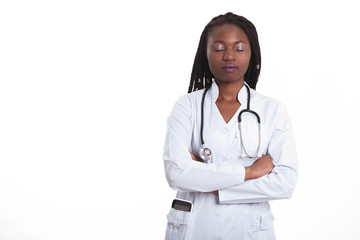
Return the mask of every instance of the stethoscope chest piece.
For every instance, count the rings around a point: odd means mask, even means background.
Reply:
[[[206,162],[210,160],[211,160],[211,150],[203,145],[202,146],[199,151],[199,155],[202,160]]]

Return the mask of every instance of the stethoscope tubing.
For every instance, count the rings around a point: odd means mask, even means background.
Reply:
[[[200,130],[201,144],[204,145],[203,133],[203,129],[204,123],[203,124],[204,118],[204,106],[205,98],[206,94],[210,87],[206,88],[204,92],[202,97],[201,108],[201,123]]]
[[[250,109],[250,99],[251,95],[249,85],[248,87],[245,83],[244,85],[247,90],[247,108],[239,112],[238,118],[239,130],[240,134],[241,148],[245,154],[243,154],[243,157],[252,158],[256,158],[260,157],[259,152],[260,152],[261,136],[261,123],[260,116],[254,111]],[[243,113],[248,113],[252,114],[257,118],[258,126],[259,139],[258,144],[256,151],[256,155],[254,156],[249,155],[246,150],[244,144],[242,132],[241,128],[242,118]],[[207,91],[211,88],[209,87],[205,89],[205,90],[202,97],[201,108],[201,118],[200,135],[202,147],[200,149],[199,153],[201,158],[205,161],[207,161],[211,159],[211,150],[205,146],[204,137],[203,139],[204,117],[204,108],[205,98]]]

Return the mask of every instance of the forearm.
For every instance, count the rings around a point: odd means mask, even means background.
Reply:
[[[267,201],[279,199],[286,199],[291,197],[297,180],[297,171],[294,169],[287,169],[283,172],[275,168],[273,172],[264,176],[260,178],[247,181],[241,184],[227,189],[219,190],[219,197],[220,203],[250,203]]]
[[[239,165],[230,165],[219,167],[214,164],[206,164],[202,163],[202,159],[190,152],[190,156],[193,161],[191,161],[185,166],[173,165],[170,160],[167,163],[168,167],[166,172],[167,174],[169,184],[174,190],[197,192],[213,192],[219,189],[229,188],[240,184],[246,180],[258,178],[270,172],[273,168],[272,160],[269,155],[265,155],[255,161],[253,165],[245,168]],[[179,159],[177,162],[181,162]],[[183,168],[182,170],[178,168]]]
[[[230,188],[240,184],[244,181],[245,175],[245,168],[241,166],[230,166],[218,167],[214,164],[205,164],[197,161],[189,160],[185,167],[175,165],[170,160],[169,162],[165,161],[165,165],[166,175],[169,185],[174,189],[178,191],[197,192],[211,192],[215,191],[219,189]]]
[[[263,156],[257,159],[251,166],[245,167],[245,181],[259,178],[271,172],[274,167],[273,162],[270,156],[268,155],[263,155]]]

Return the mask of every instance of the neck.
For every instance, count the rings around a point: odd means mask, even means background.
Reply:
[[[218,100],[222,100],[230,102],[236,102],[238,101],[237,97],[240,90],[244,85],[244,80],[228,83],[221,81],[219,81],[215,79],[215,81],[219,89],[219,91]]]

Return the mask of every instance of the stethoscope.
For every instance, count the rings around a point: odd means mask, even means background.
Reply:
[[[250,89],[248,85],[244,84],[247,90],[247,108],[242,110],[239,114],[238,117],[238,123],[240,135],[240,140],[241,148],[243,152],[243,154],[241,154],[241,157],[253,158],[257,158],[262,156],[258,153],[260,153],[261,135],[261,130],[260,117],[256,112],[251,110],[250,107],[250,96],[251,98]],[[256,155],[249,155],[245,148],[243,139],[242,128],[241,129],[242,121],[242,117],[243,113],[248,113],[252,114],[257,118],[258,126],[258,144],[256,152]],[[202,147],[200,148],[199,153],[200,157],[206,162],[210,160],[212,155],[210,148],[206,147],[203,137],[204,115],[204,106],[205,98],[206,94],[210,87],[209,87],[205,89],[205,90],[202,97],[201,108],[201,121],[200,134]]]

